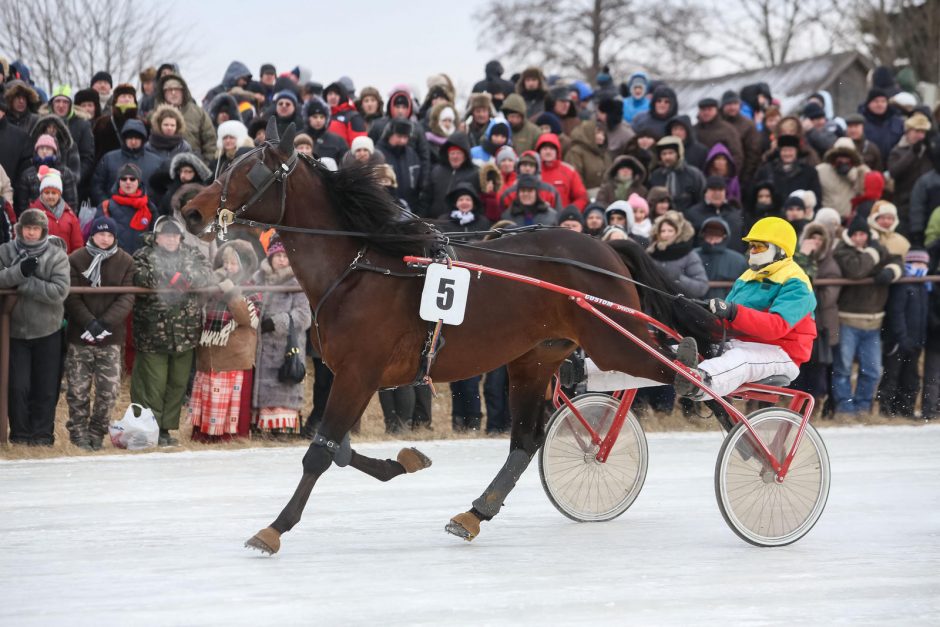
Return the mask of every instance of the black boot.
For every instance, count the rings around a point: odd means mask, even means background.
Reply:
[[[465,418],[464,424],[467,431],[478,432],[480,431],[482,419],[482,416],[472,416]]]
[[[698,368],[698,356],[697,343],[693,337],[685,337],[678,343],[676,360],[694,371],[707,386],[710,382],[710,378],[707,373]],[[704,391],[679,373],[675,375],[674,388],[679,397],[695,400],[703,400],[707,397]]]
[[[466,418],[462,416],[452,416],[452,427],[454,432],[459,433],[466,432],[467,428]]]

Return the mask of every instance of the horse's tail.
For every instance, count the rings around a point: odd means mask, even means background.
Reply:
[[[636,285],[645,312],[674,329],[681,335],[694,337],[702,350],[722,337],[722,324],[711,312],[687,298],[677,295],[672,284],[658,266],[639,244],[631,240],[616,240],[607,242],[620,256],[628,268],[633,279],[643,285]]]

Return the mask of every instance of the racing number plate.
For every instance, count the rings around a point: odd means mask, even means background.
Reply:
[[[442,320],[444,324],[453,325],[461,325],[464,318],[471,272],[465,268],[453,267],[449,268],[444,264],[432,263],[427,268],[420,308],[420,317],[424,320],[431,322]]]

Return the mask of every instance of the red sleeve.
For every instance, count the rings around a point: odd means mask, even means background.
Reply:
[[[502,210],[499,205],[498,197],[496,192],[488,193],[484,192],[479,195],[484,208],[485,215],[490,221],[494,222],[499,220],[502,213]]]
[[[776,313],[763,312],[741,305],[737,305],[737,314],[730,326],[733,330],[742,332],[751,337],[769,341],[777,340],[789,333],[792,327],[782,316]]]
[[[587,192],[580,174],[576,170],[572,169],[571,186],[571,201],[579,210],[583,212],[588,202]]]

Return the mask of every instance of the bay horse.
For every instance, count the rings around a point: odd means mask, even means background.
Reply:
[[[303,458],[303,472],[298,487],[277,519],[245,543],[270,555],[279,550],[281,535],[296,526],[317,479],[333,464],[351,466],[384,481],[426,467],[431,462],[414,449],[404,449],[397,460],[375,460],[349,450],[348,433],[378,389],[414,384],[429,333],[428,323],[418,317],[423,271],[407,267],[401,256],[425,253],[425,247],[440,240],[440,235],[422,220],[401,221],[399,208],[368,166],[351,166],[332,173],[317,161],[295,153],[293,124],[281,138],[270,124],[266,142],[234,163],[215,182],[192,199],[182,211],[189,231],[206,236],[234,215],[239,220],[277,225],[294,272],[316,313],[310,338],[335,377],[319,430]],[[463,324],[443,328],[445,343],[428,372],[435,382],[458,381],[508,365],[512,423],[509,452],[504,465],[470,509],[452,518],[445,530],[471,541],[479,532],[481,522],[493,519],[544,440],[544,425],[552,409],[546,393],[558,367],[579,344],[601,369],[621,371],[663,383],[672,383],[675,374],[597,318],[575,306],[567,297],[534,287],[494,277],[478,276],[471,279]],[[673,290],[640,246],[626,240],[614,246],[566,229],[548,228],[510,235],[456,250],[460,259],[546,280],[648,312],[665,323],[704,342],[716,337],[717,321],[700,306],[650,290],[642,300],[634,284],[611,276],[632,277],[660,290]],[[610,314],[640,338],[650,336],[643,321],[614,313]],[[598,268],[599,272],[538,258],[546,256],[569,259]]]

